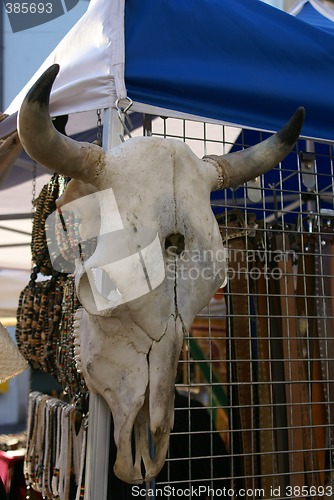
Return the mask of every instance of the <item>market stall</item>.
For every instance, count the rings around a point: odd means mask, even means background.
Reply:
[[[210,488],[219,491],[265,491],[265,497],[298,497],[303,487],[309,497],[332,493],[332,404],[333,377],[332,328],[332,160],[332,76],[334,40],[332,36],[256,1],[205,2],[200,12],[190,12],[187,2],[180,2],[172,8],[167,2],[148,2],[137,11],[135,2],[125,2],[125,50],[114,44],[123,39],[122,5],[114,2],[112,16],[107,15],[108,4],[99,0],[91,3],[86,15],[44,64],[39,73],[52,62],[59,62],[62,70],[53,90],[51,109],[54,115],[110,107],[119,99],[119,113],[109,112],[104,119],[103,146],[108,147],[122,135],[127,139],[124,108],[133,99],[132,109],[145,113],[143,135],[177,137],[205,155],[236,146],[224,136],[230,125],[262,130],[277,130],[301,103],[307,110],[301,139],[289,157],[262,179],[238,189],[219,191],[212,204],[229,257],[228,282],[202,313],[186,336],[178,376],[174,432],[166,464],[160,477],[145,486],[149,497],[161,496],[157,489],[172,486],[176,488],[202,487],[203,498],[210,497]],[[52,499],[53,489],[65,499],[83,493],[88,498],[126,498],[137,491],[114,478],[107,459],[110,424],[101,400],[91,401],[86,448],[86,386],[75,368],[73,317],[76,309],[72,277],[56,277],[53,281],[27,284],[24,303],[35,302],[42,321],[35,329],[28,328],[30,310],[20,310],[19,341],[28,358],[57,376],[69,397],[70,407],[39,394],[30,395],[29,443],[37,443],[45,451],[55,449],[49,443],[56,443],[58,454],[38,456],[32,450],[26,469],[28,483]],[[60,466],[74,469],[75,494],[66,479],[56,474]],[[92,28],[102,28],[104,44],[91,48]],[[36,255],[34,273],[54,274]],[[71,463],[61,453],[64,435],[74,457]],[[50,182],[48,203],[60,195],[54,178]],[[7,111],[14,114],[26,92],[25,88]],[[251,145],[246,134],[241,135],[241,148]],[[54,332],[45,325],[53,312]],[[87,60],[94,61],[91,75],[87,75]],[[10,117],[4,121],[7,133],[13,122]],[[79,432],[73,431],[79,414],[81,426]],[[37,422],[47,422],[39,435]],[[46,249],[39,241],[38,248],[47,258]],[[36,471],[44,465],[44,471],[36,480]],[[327,142],[311,149],[310,142]],[[168,22],[164,8],[174,22]],[[40,197],[41,208],[48,204]],[[211,22],[203,22],[204,13]],[[165,118],[151,119],[151,114]],[[53,299],[46,305],[45,296]]]

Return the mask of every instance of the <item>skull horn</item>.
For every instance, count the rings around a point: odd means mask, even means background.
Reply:
[[[262,142],[244,150],[220,156],[216,155],[209,155],[204,157],[203,160],[208,161],[216,167],[218,174],[218,182],[214,189],[223,189],[232,187],[236,187],[269,171],[285,158],[292,149],[298,138],[304,121],[305,111],[303,107],[300,107],[285,126],[275,134]]]
[[[59,71],[59,65],[55,64],[46,70],[29,91],[21,106],[18,117],[18,132],[22,145],[29,156],[52,171],[60,173],[70,177],[88,182],[92,182],[103,170],[105,166],[105,153],[103,149],[96,145],[83,142],[78,142],[58,132],[53,125],[49,113],[49,98],[53,83]]]

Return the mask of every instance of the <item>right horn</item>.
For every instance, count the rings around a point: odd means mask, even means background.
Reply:
[[[18,131],[22,145],[29,156],[50,170],[72,178],[79,179],[91,183],[105,169],[105,153],[103,149],[96,145],[83,142],[78,142],[58,132],[53,125],[49,113],[49,98],[53,83],[59,71],[59,65],[55,64],[46,70],[29,91],[21,106],[18,117]]]
[[[208,161],[213,164],[217,168],[218,176],[217,184],[214,189],[234,188],[265,173],[273,168],[287,156],[298,139],[304,120],[305,112],[304,108],[300,107],[285,126],[275,134],[262,142],[244,150],[220,156],[216,155],[212,155],[204,156],[203,160]]]

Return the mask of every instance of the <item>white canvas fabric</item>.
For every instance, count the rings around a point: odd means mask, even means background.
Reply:
[[[332,21],[334,21],[334,10],[330,8],[325,4],[320,1],[322,0],[299,0],[289,11],[290,14],[296,16],[300,13],[305,4],[310,3],[312,7],[322,15]]]
[[[4,112],[10,115],[18,111],[23,100],[28,91],[41,74],[50,66],[55,63],[59,64],[61,68],[52,92],[50,109],[52,114],[61,115],[104,108],[115,107],[115,100],[126,98],[126,90],[124,82],[124,0],[115,0],[106,2],[105,0],[91,0],[86,12],[47,58],[31,79],[23,88]]]

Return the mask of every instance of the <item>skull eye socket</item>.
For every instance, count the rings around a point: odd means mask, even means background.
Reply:
[[[175,255],[180,256],[185,249],[185,239],[183,234],[179,233],[172,233],[166,237],[165,240],[165,249],[167,253],[172,253]]]

